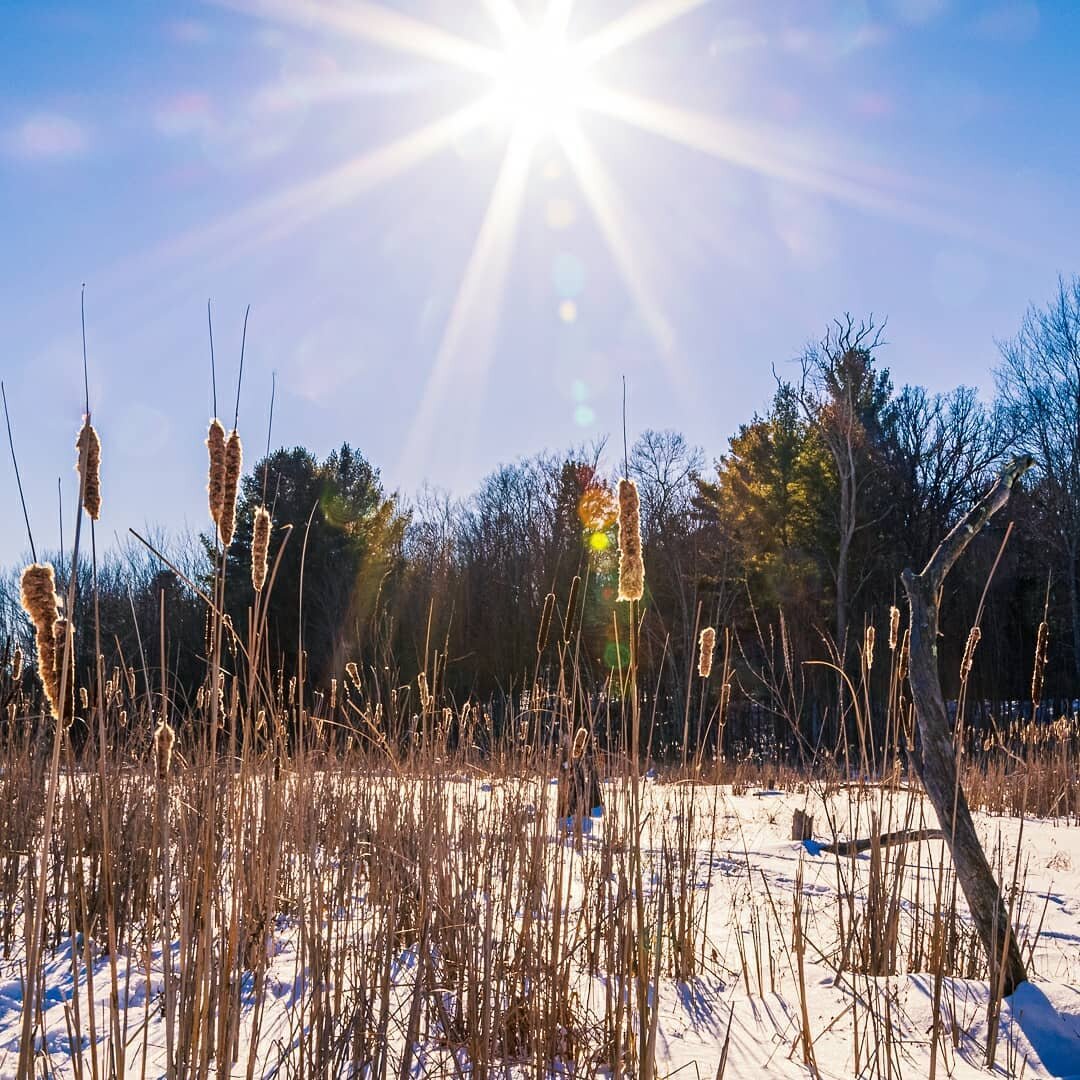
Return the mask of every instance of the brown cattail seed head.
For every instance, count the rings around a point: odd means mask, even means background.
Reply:
[[[358,693],[362,688],[357,664],[353,661],[349,661],[346,665],[346,673],[348,677],[353,684]]]
[[[210,514],[216,526],[220,521],[222,508],[224,502],[225,480],[225,450],[226,436],[224,427],[216,417],[211,421],[206,444],[209,454],[209,468],[208,493]]]
[[[876,638],[876,633],[874,625],[868,625],[865,630],[864,641],[864,657],[866,670],[869,672],[872,668],[874,659],[874,653]]]
[[[538,654],[542,654],[547,645],[551,621],[555,606],[555,595],[552,591],[546,596],[539,626],[536,648]]]
[[[431,701],[426,672],[422,671],[418,675],[418,684],[422,709],[427,709]]]
[[[1044,677],[1048,654],[1048,636],[1049,628],[1046,621],[1041,621],[1038,629],[1031,689],[1032,704],[1037,708],[1041,701]]]
[[[128,720],[128,714],[126,709],[121,709],[119,712],[119,723],[121,728],[126,728]]]
[[[566,621],[564,631],[564,638],[568,643],[571,639],[574,625],[579,594],[581,586],[581,579],[578,574],[572,580],[567,604]]]
[[[53,689],[50,695],[54,715],[61,723],[70,724],[74,713],[75,689],[75,662],[73,632],[70,621],[63,617],[59,617],[54,621],[52,630],[53,642],[53,662],[54,666]],[[66,658],[66,673],[64,668]]]
[[[155,728],[154,737],[154,745],[157,773],[158,778],[163,780],[167,778],[170,768],[173,748],[175,741],[175,730],[163,719]]]
[[[89,706],[88,693],[86,686],[81,686],[79,689],[80,706],[83,710],[87,710]]]
[[[230,434],[225,446],[224,457],[223,495],[219,521],[219,534],[223,547],[228,547],[234,534],[235,524],[236,501],[242,468],[242,445],[238,432],[234,429]]]
[[[587,746],[589,735],[587,729],[583,727],[577,730],[574,740],[572,750],[572,758],[574,761],[581,759],[585,752]]]
[[[268,573],[268,552],[271,521],[269,512],[261,506],[256,509],[254,516],[251,553],[252,559],[252,583],[256,592],[261,592],[265,584]]]
[[[907,677],[910,658],[910,627],[904,631],[900,647],[900,654],[897,671],[898,678],[901,682]]]
[[[336,709],[337,705],[337,697],[338,681],[336,677],[331,677],[330,696],[330,706],[331,710]]]
[[[99,520],[101,507],[100,472],[101,446],[100,439],[87,414],[78,436],[76,447],[79,455],[77,459],[76,468],[82,478],[82,495],[83,505],[90,518],[95,521]],[[81,471],[85,462],[85,474]]]
[[[134,667],[129,667],[127,671],[127,677],[129,693],[130,697],[134,699],[136,692],[136,677]]]
[[[17,683],[21,678],[22,673],[23,657],[21,647],[16,646],[13,657],[11,673],[12,681]]]
[[[640,510],[638,490],[634,481],[624,478],[619,480],[618,490],[619,512],[618,525],[619,547],[619,574],[618,601],[639,601],[644,594],[644,570],[640,524]]]
[[[960,670],[960,679],[966,683],[972,669],[975,650],[981,638],[981,630],[979,626],[975,625],[970,629],[962,658]]]
[[[890,607],[889,617],[889,637],[888,646],[891,651],[895,651],[898,642],[900,622],[900,610],[894,605]]]
[[[63,712],[60,700],[60,689],[57,677],[56,641],[54,631],[58,610],[54,572],[51,565],[34,563],[25,568],[20,579],[20,600],[35,627],[35,638],[38,654],[39,675],[54,718],[59,719]]]
[[[716,640],[716,632],[714,627],[706,627],[701,632],[699,639],[699,664],[698,669],[700,677],[707,679],[711,673]]]

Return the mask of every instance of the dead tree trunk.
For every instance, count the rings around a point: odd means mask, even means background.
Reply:
[[[968,803],[959,781],[956,750],[940,683],[937,650],[938,622],[938,597],[947,574],[973,538],[1008,499],[1012,485],[1034,462],[1024,455],[1008,463],[992,488],[947,535],[919,575],[906,568],[902,575],[910,606],[910,652],[909,679],[917,717],[920,743],[914,756],[916,770],[936,811],[955,869],[989,962],[993,988],[1001,985],[1006,996],[1028,979],[1015,934],[1009,922],[1006,906],[974,827]]]

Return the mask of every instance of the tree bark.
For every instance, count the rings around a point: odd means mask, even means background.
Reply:
[[[975,830],[966,796],[960,785],[954,741],[939,678],[937,647],[938,625],[938,597],[947,574],[972,539],[1007,501],[1013,483],[1034,463],[1029,456],[1016,457],[1003,470],[994,486],[947,535],[919,575],[908,569],[901,574],[910,605],[910,650],[909,679],[916,712],[920,741],[914,764],[937,814],[955,869],[989,962],[993,987],[1001,985],[1006,996],[1028,978],[1015,933],[1009,923],[1006,905]]]

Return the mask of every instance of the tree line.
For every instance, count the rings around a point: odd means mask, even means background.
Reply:
[[[254,510],[265,505],[272,515],[271,580],[262,609],[274,669],[325,686],[349,665],[388,686],[409,684],[424,670],[453,698],[500,702],[511,711],[515,697],[551,680],[572,646],[576,676],[588,694],[609,695],[628,659],[627,605],[617,603],[616,479],[626,468],[639,487],[647,586],[641,622],[638,684],[654,709],[659,747],[676,745],[690,697],[697,712],[703,691],[695,682],[697,636],[705,625],[718,627],[728,663],[733,709],[784,746],[793,728],[817,743],[837,730],[837,669],[858,665],[870,625],[886,633],[892,606],[902,607],[901,569],[921,569],[937,545],[1015,452],[1031,453],[1036,464],[946,583],[938,653],[945,694],[955,697],[968,630],[979,612],[982,636],[967,688],[976,724],[1030,699],[1032,659],[1040,623],[1047,622],[1052,646],[1044,693],[1050,710],[1069,710],[1080,681],[1080,278],[1061,280],[1051,302],[1028,310],[1015,337],[1000,343],[993,401],[962,385],[941,394],[898,382],[886,363],[887,325],[846,315],[830,323],[794,364],[776,368],[773,397],[711,456],[675,431],[644,430],[632,443],[625,463],[611,461],[602,442],[501,464],[464,499],[426,489],[408,503],[386,490],[378,469],[348,442],[321,461],[304,448],[277,449],[244,477],[227,564],[225,606],[235,627],[245,627],[256,605],[250,574]],[[206,603],[200,593],[220,555],[210,535],[165,544],[171,568],[138,543],[106,555],[95,570],[105,665],[135,669],[148,685],[167,679],[175,701],[193,700],[205,675]],[[18,603],[17,567],[6,577],[0,602],[0,639],[32,651]],[[93,671],[92,634],[77,642],[79,672]],[[94,571],[84,567],[77,595],[88,605]],[[544,641],[538,639],[548,595],[556,597]],[[871,670],[868,677],[884,699],[888,672]],[[53,559],[64,586],[64,560]]]

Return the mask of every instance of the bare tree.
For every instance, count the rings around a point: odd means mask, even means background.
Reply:
[[[1046,537],[1057,560],[1068,594],[1075,672],[1080,676],[1080,448],[1080,276],[1068,282],[1059,278],[1057,295],[1044,309],[1029,308],[1016,338],[999,344],[1003,363],[996,373],[999,393],[1010,417],[1016,448],[1037,458],[1037,482],[1032,495],[1046,523]]]
[[[994,514],[1005,505],[1014,484],[1032,464],[1032,458],[1023,455],[1006,465],[993,487],[951,530],[919,575],[907,568],[901,577],[910,603],[910,680],[920,740],[915,757],[916,769],[936,812],[973,919],[989,961],[993,987],[1008,996],[1028,977],[999,887],[978,838],[965,795],[959,780],[953,731],[945,705],[938,668],[938,604],[944,580],[965,549]]]
[[[856,325],[849,313],[834,321],[819,344],[809,347],[800,359],[801,377],[796,391],[806,419],[817,428],[835,464],[838,489],[837,512],[837,546],[833,571],[835,580],[836,642],[843,656],[846,646],[850,590],[850,559],[852,545],[857,533],[877,522],[866,515],[863,496],[876,468],[874,450],[880,436],[879,421],[892,389],[887,373],[873,370],[873,350],[883,344],[882,335],[885,326],[877,327],[872,316]]]

